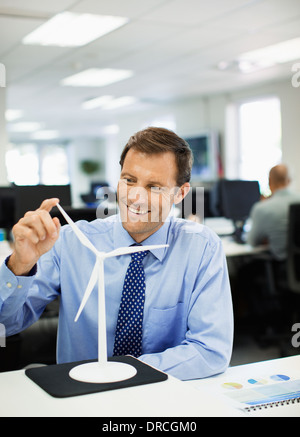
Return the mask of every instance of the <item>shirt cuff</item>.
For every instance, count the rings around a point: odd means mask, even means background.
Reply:
[[[34,276],[37,272],[37,265],[36,263],[27,275],[25,275],[26,277],[29,276]],[[7,265],[8,261],[11,255],[10,255],[5,259],[5,263],[7,267]]]
[[[0,301],[4,302],[5,300],[9,298],[16,293],[16,295],[20,297],[25,293],[27,293],[28,288],[31,286],[33,280],[33,276],[15,276],[11,270],[7,267],[6,262],[2,262],[4,263],[0,267]]]

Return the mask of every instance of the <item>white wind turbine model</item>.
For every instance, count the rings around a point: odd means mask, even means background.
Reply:
[[[119,248],[110,252],[106,253],[98,251],[72,220],[59,204],[56,205],[82,244],[89,248],[96,256],[96,261],[89,281],[80,306],[77,314],[75,318],[76,323],[94,287],[98,281],[98,362],[86,363],[75,367],[69,372],[70,377],[76,380],[84,382],[96,383],[113,382],[125,380],[133,377],[136,373],[135,367],[121,362],[107,361],[107,354],[106,325],[105,303],[104,259],[108,258],[157,248],[168,247],[168,245],[135,246]]]

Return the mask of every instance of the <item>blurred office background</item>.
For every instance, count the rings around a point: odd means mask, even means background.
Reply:
[[[103,216],[115,212],[114,195],[120,171],[119,156],[129,137],[135,132],[150,125],[170,128],[190,142],[195,158],[192,179],[194,202],[199,187],[203,188],[204,219],[225,218],[221,225],[230,228],[233,218],[212,201],[219,180],[257,181],[251,196],[251,203],[261,195],[269,196],[268,173],[271,167],[281,162],[288,164],[292,177],[292,188],[300,192],[300,5],[299,0],[108,0],[0,0],[0,225],[2,238],[11,239],[11,226],[27,210],[36,207],[44,196],[58,196],[74,218],[94,219],[101,202]],[[233,364],[280,356],[279,340],[260,342],[252,335],[253,327],[243,315],[243,302],[238,301],[236,333]],[[27,364],[26,351],[33,354],[27,359],[52,361],[55,338],[51,338],[51,352],[32,327],[30,341],[23,333],[20,364]],[[51,322],[55,326],[56,309],[50,308],[37,329],[52,329]],[[230,257],[229,264],[234,273],[241,259],[234,260]],[[15,340],[20,357],[20,337],[10,339],[11,351]],[[192,202],[191,210],[181,213],[184,217],[196,212]],[[242,205],[247,210],[251,205]]]

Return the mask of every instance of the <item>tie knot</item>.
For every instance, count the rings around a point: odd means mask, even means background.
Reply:
[[[131,254],[132,261],[141,262],[144,258],[149,252],[148,250],[146,251],[140,252],[136,252]]]

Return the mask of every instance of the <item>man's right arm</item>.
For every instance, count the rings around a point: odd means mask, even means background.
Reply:
[[[58,203],[59,199],[53,198],[45,200],[37,210],[27,212],[24,217],[20,219],[18,223],[13,227],[14,245],[14,250],[8,261],[7,266],[16,276],[27,276],[41,256],[52,248],[59,236],[60,226],[58,218],[51,218],[50,213],[51,209]]]
[[[49,199],[44,201],[40,207],[35,211],[29,212],[13,227],[14,243],[14,250],[10,257],[0,267],[0,322],[4,324],[6,328],[6,334],[11,335],[21,331],[38,319],[47,303],[53,299],[53,295],[48,292],[44,293],[34,283],[36,269],[36,265],[40,257],[51,250],[59,236],[60,228],[60,224],[57,218],[52,219],[49,213],[53,206],[57,205],[58,199]],[[51,275],[56,275],[52,267]],[[44,271],[44,275],[51,274]]]

